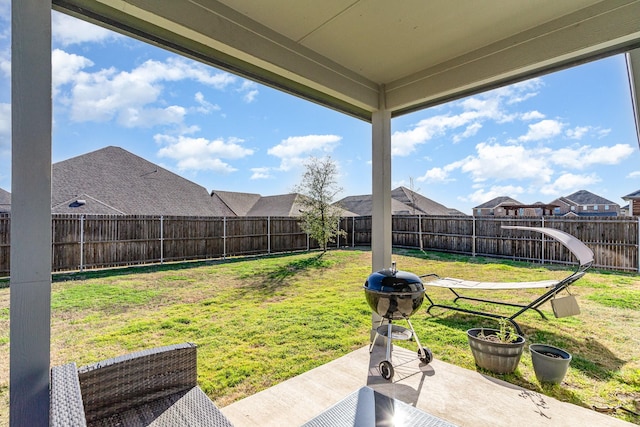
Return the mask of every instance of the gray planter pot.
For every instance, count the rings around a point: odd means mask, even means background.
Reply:
[[[505,374],[514,372],[520,360],[525,343],[525,338],[517,334],[517,341],[510,343],[503,343],[488,341],[477,336],[482,330],[485,335],[494,335],[499,331],[495,329],[479,328],[474,328],[467,331],[468,341],[477,366],[495,373]]]
[[[532,344],[529,346],[535,375],[539,382],[553,383],[557,384],[561,383],[567,372],[572,357],[570,353],[562,349],[548,345],[542,344]]]

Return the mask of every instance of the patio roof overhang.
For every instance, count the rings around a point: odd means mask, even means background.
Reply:
[[[51,73],[51,8],[98,24],[320,104],[372,123],[373,269],[391,265],[391,117],[617,53],[628,52],[629,73],[637,122],[640,75],[640,0],[538,0],[534,2],[516,2],[509,0],[431,0],[404,0],[400,3],[381,0],[266,1],[212,0],[24,0],[12,2],[12,133],[11,314],[10,425],[48,426],[48,402],[50,334],[51,198]]]
[[[88,20],[260,82],[369,121],[373,112],[379,109],[380,96],[384,95],[386,109],[394,116],[602,57],[640,47],[640,2],[625,0],[538,0],[534,2],[490,1],[405,0],[400,2],[352,0],[306,1],[273,0],[256,2],[237,0],[178,0],[168,1],[124,0],[53,0],[54,9]]]

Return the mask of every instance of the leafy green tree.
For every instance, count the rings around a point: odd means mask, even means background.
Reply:
[[[326,252],[328,243],[334,243],[339,236],[346,236],[345,232],[339,228],[342,209],[332,205],[335,196],[343,190],[337,183],[337,166],[329,156],[322,159],[311,157],[306,164],[306,170],[302,177],[302,182],[295,187],[295,191],[303,196],[299,201],[301,207],[301,228],[320,244],[324,252]]]

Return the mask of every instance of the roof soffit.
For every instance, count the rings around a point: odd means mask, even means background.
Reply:
[[[460,2],[409,0],[401,2],[342,0],[326,0],[320,5],[312,0],[255,2],[232,0],[53,0],[55,8],[168,48],[216,66],[367,120],[379,106],[379,91],[385,90],[385,106],[396,115],[510,83],[581,62],[640,46],[640,0],[541,0],[530,6],[510,1],[479,2],[470,0]]]

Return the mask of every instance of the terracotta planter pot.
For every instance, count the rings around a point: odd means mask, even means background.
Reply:
[[[467,331],[468,341],[477,366],[495,373],[505,374],[514,372],[520,360],[525,343],[525,338],[517,334],[516,341],[509,343],[503,343],[490,341],[478,337],[481,331],[486,335],[494,335],[499,331],[495,329],[479,328],[474,328]]]
[[[539,382],[545,382],[549,383],[560,384],[565,376],[572,358],[571,354],[562,349],[548,345],[542,344],[532,344],[529,346],[535,375]]]

